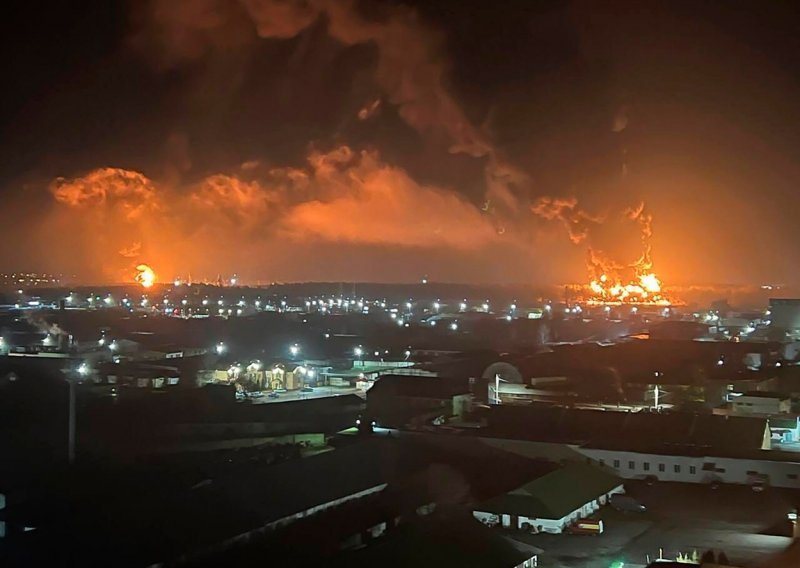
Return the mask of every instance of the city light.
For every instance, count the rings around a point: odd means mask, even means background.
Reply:
[[[90,369],[88,365],[85,363],[81,363],[77,369],[78,374],[82,376],[86,376],[90,373]]]
[[[300,348],[298,344],[294,344],[290,346],[289,350],[292,357],[296,357],[300,352]]]
[[[227,347],[223,342],[219,342],[215,347],[215,351],[217,355],[221,355],[225,353],[227,351]]]
[[[362,347],[359,346],[354,348],[353,352],[356,357],[362,357],[364,352],[363,351]]]

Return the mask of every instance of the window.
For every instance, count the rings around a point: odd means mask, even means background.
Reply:
[[[605,460],[601,458],[602,459],[599,459],[600,466],[601,465],[605,465]]]
[[[689,466],[690,474],[694,475],[695,473],[696,475],[696,466]]]
[[[620,466],[620,461],[619,459],[615,459],[613,462],[614,468],[618,469]]]
[[[674,464],[674,473],[680,473],[681,471],[681,466],[676,464],[675,466]]]
[[[659,465],[658,463],[658,468],[659,472],[665,472],[665,464],[661,463]]]
[[[650,470],[650,466],[649,462],[645,462],[644,461],[643,466],[644,471],[648,471]]]
[[[628,464],[629,469],[631,469],[631,470],[635,468],[635,464],[634,461],[629,461]]]
[[[798,475],[796,474],[787,474],[787,478],[789,479],[796,480],[798,479]]]

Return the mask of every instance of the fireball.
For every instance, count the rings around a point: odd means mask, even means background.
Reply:
[[[137,273],[134,279],[145,288],[149,288],[152,287],[156,280],[156,276],[155,273],[151,267],[145,264],[141,264],[136,267]]]

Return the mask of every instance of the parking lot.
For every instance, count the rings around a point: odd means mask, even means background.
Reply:
[[[742,566],[753,566],[788,546],[790,542],[791,527],[786,514],[800,502],[800,492],[770,488],[759,494],[744,486],[722,486],[716,489],[700,484],[658,483],[651,485],[635,481],[626,483],[627,492],[647,506],[647,513],[622,513],[605,506],[598,516],[604,520],[605,532],[600,535],[528,535],[513,533],[507,535],[545,550],[540,557],[540,567],[590,568],[610,566],[613,561],[623,561],[626,566],[644,565],[658,557],[661,550],[664,557],[674,559],[679,553],[690,554],[695,550],[700,554],[707,550],[724,551],[731,563]]]

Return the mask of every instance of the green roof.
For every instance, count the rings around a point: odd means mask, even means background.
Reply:
[[[477,506],[478,510],[500,514],[512,514],[535,518],[560,519],[621,485],[623,480],[600,468],[584,463],[569,463],[558,469],[520,487],[508,493],[485,502]]]

